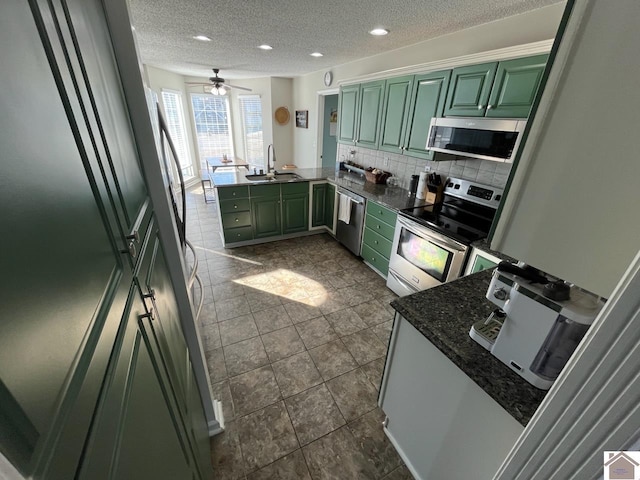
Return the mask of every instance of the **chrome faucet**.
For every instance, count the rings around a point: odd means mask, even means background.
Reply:
[[[273,145],[274,144],[269,144],[268,148],[267,157],[267,173],[269,173],[273,170],[275,173],[275,166],[276,158],[275,149]],[[273,159],[273,166],[271,166],[271,155]]]

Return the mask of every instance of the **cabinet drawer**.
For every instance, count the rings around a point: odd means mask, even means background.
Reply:
[[[278,197],[280,194],[280,184],[271,184],[269,185],[254,185],[250,186],[250,194],[252,198],[259,197]]]
[[[373,231],[385,238],[392,241],[394,236],[395,226],[392,226],[368,214],[365,220],[365,225]]]
[[[248,186],[234,186],[232,187],[217,187],[219,201],[220,200],[225,200],[239,198],[248,198],[249,194]]]
[[[244,226],[246,227],[233,228],[229,228],[224,230],[224,234],[225,242],[230,243],[244,241],[253,239],[252,226]]]
[[[389,260],[368,246],[363,244],[361,255],[363,259],[371,265],[377,270],[386,276],[388,272]]]
[[[222,214],[228,213],[246,211],[250,211],[250,202],[248,198],[240,198],[242,199],[226,200],[220,200],[220,210]]]
[[[393,227],[395,225],[397,217],[397,213],[372,201],[367,201],[367,213],[373,217]]]
[[[281,184],[281,189],[282,195],[303,194],[309,194],[309,182],[292,182],[290,183],[285,183]]]
[[[392,247],[392,241],[385,238],[372,230],[365,227],[363,244],[378,252],[383,255],[389,260]]]
[[[224,228],[234,228],[238,227],[251,226],[251,214],[248,210],[243,212],[238,212],[228,213],[222,214],[222,223]]]

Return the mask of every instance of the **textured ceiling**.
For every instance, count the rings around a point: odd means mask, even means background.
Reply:
[[[395,49],[449,33],[560,2],[557,0],[357,0],[268,0],[130,0],[132,17],[144,63],[185,75],[210,76],[212,67],[219,67],[224,78],[251,78],[269,76],[293,77]],[[385,37],[373,37],[367,32],[378,25],[392,32]],[[212,42],[202,42],[192,39],[196,34],[211,37]],[[274,50],[264,51],[256,47],[261,44],[270,44]],[[308,55],[316,51],[323,53],[323,57],[315,58]]]

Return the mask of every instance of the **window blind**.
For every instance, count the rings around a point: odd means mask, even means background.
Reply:
[[[190,177],[194,176],[192,165],[192,161],[189,150],[184,113],[181,93],[167,90],[162,90],[162,98],[167,125],[170,135],[175,147],[178,160],[182,168],[183,173],[186,177]]]
[[[261,99],[259,95],[239,95],[239,102],[242,119],[243,132],[244,136],[245,160],[252,165],[265,167],[264,154],[263,139],[262,116]]]
[[[229,156],[233,156],[233,151],[228,97],[224,96],[216,96],[208,94],[192,94],[191,99],[195,125],[199,155],[202,170],[207,168],[206,157],[221,157],[225,154]]]

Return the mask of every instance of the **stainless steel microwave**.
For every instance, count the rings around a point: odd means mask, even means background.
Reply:
[[[511,163],[516,153],[521,140],[526,123],[525,120],[478,118],[433,118],[431,122],[426,149],[457,156]]]

